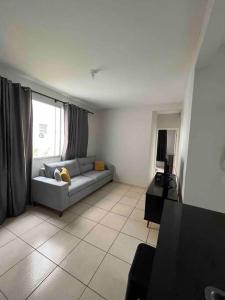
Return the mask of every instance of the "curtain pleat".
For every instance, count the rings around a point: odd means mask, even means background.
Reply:
[[[24,212],[26,204],[30,202],[31,177],[32,167],[32,104],[31,89],[22,87],[20,84],[15,84],[5,78],[0,77],[0,223],[2,223],[6,217],[16,216]]]
[[[65,122],[64,127],[65,129],[64,140],[63,159],[72,159],[82,157],[87,157],[88,137],[88,112],[80,108],[70,104],[66,104],[64,107],[64,118]]]

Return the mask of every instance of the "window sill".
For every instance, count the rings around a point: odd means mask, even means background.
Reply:
[[[61,155],[56,155],[54,156],[37,157],[33,157],[33,160],[42,160],[56,158],[60,158],[61,160]]]

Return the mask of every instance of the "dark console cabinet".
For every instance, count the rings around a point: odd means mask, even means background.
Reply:
[[[156,174],[155,176],[150,184],[146,193],[145,211],[145,215],[144,219],[148,221],[149,224],[149,221],[160,224],[163,208],[165,199],[173,200],[174,201],[178,201],[177,182],[176,176],[171,174],[169,178],[169,182],[168,193],[166,197],[165,197],[164,193],[163,182],[158,182],[156,179]],[[162,176],[163,178],[163,174],[161,174]]]

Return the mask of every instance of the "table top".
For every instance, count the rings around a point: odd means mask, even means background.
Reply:
[[[165,202],[163,214],[161,221],[158,243],[152,269],[152,273],[149,288],[148,300],[204,300],[204,289],[208,286],[213,286],[225,290],[225,214],[211,211],[167,200]]]

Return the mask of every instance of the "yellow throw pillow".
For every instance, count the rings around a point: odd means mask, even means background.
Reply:
[[[68,182],[69,186],[71,183],[71,179],[69,173],[67,169],[63,167],[61,170],[60,175],[62,179],[62,181]]]
[[[95,161],[95,170],[98,171],[103,171],[105,168],[105,166],[103,161]]]

